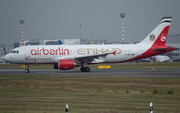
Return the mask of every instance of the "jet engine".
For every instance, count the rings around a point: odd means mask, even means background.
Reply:
[[[75,67],[75,63],[74,60],[70,60],[62,59],[64,60],[59,60],[58,63],[54,64],[53,67],[55,69],[65,70],[72,69]]]

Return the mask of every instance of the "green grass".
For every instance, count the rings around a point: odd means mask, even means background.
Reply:
[[[159,113],[178,113],[180,110],[180,79],[153,78],[146,78],[124,77],[97,77],[73,76],[73,77],[49,75],[26,75],[0,75],[0,113],[48,113],[48,91],[50,91],[50,98],[51,113],[61,113],[65,112],[65,104],[69,104],[69,113],[142,113],[149,112],[149,103],[153,101],[153,105],[154,112]],[[157,90],[157,94],[153,94],[154,90]],[[128,88],[129,93],[126,93]],[[173,94],[168,92],[173,91]],[[143,93],[140,92],[143,90]]]

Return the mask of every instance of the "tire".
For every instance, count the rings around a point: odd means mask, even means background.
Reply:
[[[85,70],[86,72],[90,72],[90,68],[88,67],[86,67]]]
[[[25,69],[25,73],[29,73],[29,69]]]
[[[80,71],[81,69],[81,72],[86,72],[86,68],[85,67],[81,67]]]

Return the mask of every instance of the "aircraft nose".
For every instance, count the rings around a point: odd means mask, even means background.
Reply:
[[[7,55],[5,55],[3,58],[4,61],[6,58],[5,56]]]
[[[8,61],[9,61],[9,56],[7,55],[6,54],[3,58],[3,60]]]

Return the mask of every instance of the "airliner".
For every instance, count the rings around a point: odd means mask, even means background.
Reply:
[[[168,56],[157,55],[155,56],[148,57],[152,60],[150,61],[157,62],[173,62]]]
[[[0,62],[4,62],[4,56],[1,56],[0,58]],[[6,50],[4,46],[4,55],[6,55]]]
[[[29,65],[32,64],[52,64],[54,69],[67,70],[72,69],[77,66],[81,66],[80,70],[82,71],[80,72],[90,72],[90,68],[87,66],[91,64],[108,63],[119,63],[137,60],[148,57],[172,51],[175,49],[173,46],[169,46],[165,45],[166,42],[169,29],[171,20],[171,17],[162,17],[162,18],[151,32],[147,36],[144,40],[137,44],[116,44],[108,45],[110,44],[98,45],[49,45],[23,46],[16,48],[11,51],[11,53],[7,54],[4,56],[4,60],[13,63],[23,64],[27,65],[25,70],[25,74],[29,72]]]

